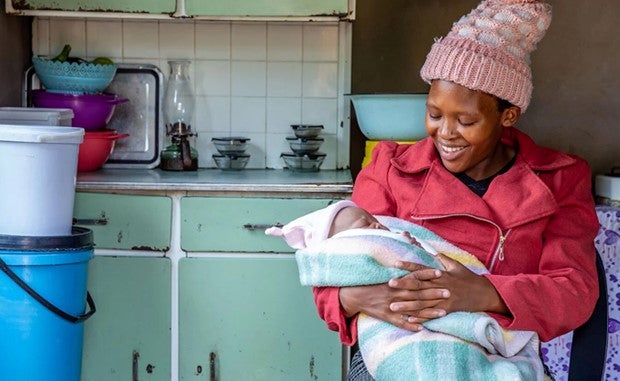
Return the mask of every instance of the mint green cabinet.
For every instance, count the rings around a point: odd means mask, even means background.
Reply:
[[[268,0],[185,0],[186,11],[188,15],[195,16],[262,16],[283,17],[292,16],[296,17],[305,16],[337,16],[341,18],[349,16],[349,0],[280,0],[276,1]]]
[[[133,0],[129,1],[125,0],[9,0],[13,9],[25,11],[36,10],[77,11],[104,12],[150,13],[151,14],[170,14],[176,11],[176,0]]]
[[[170,337],[171,321],[171,264],[169,259],[161,257],[113,257],[97,256],[89,262],[88,289],[95,302],[98,311],[84,323],[84,345],[81,381],[119,381],[136,380],[167,381],[171,380],[171,341]]]
[[[246,252],[292,252],[291,248],[286,245],[282,239],[264,235],[264,231],[266,227],[278,224],[284,224],[302,215],[325,207],[334,200],[327,199],[246,198],[234,197],[183,197],[181,201],[181,238],[183,250],[193,252],[199,251]]]
[[[164,251],[169,250],[171,235],[172,202],[169,197],[161,196],[131,195],[96,193],[87,193],[77,192],[74,207],[74,217],[77,225],[87,227],[93,231],[96,248],[131,250]]]
[[[268,258],[242,258],[223,255],[218,257],[191,257],[181,259],[179,266],[179,380],[322,381],[341,380],[342,358],[341,346],[336,333],[329,331],[318,317],[314,306],[310,288],[300,286],[294,257],[290,255],[274,255]]]

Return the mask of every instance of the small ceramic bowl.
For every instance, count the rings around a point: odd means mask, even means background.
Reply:
[[[212,156],[218,168],[225,171],[239,170],[244,169],[247,164],[249,160],[250,156],[249,154],[229,155],[221,155],[213,154]]]
[[[315,172],[319,170],[327,154],[321,153],[308,154],[302,155],[298,155],[294,153],[282,153],[281,156],[286,165],[290,170],[298,172]]]
[[[231,136],[229,137],[216,137],[212,138],[212,141],[218,151],[222,155],[240,155],[244,153],[247,147],[247,142],[252,139],[244,137],[236,136]]]
[[[285,138],[289,143],[291,150],[295,153],[301,155],[316,153],[324,141],[324,139],[320,137],[314,138],[306,138],[290,137]]]
[[[324,128],[323,125],[321,125],[297,124],[299,125],[291,125],[291,129],[292,128],[296,137],[301,138],[315,138],[320,135],[320,134]]]

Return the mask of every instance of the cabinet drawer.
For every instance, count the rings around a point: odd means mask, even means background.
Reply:
[[[172,203],[171,198],[162,196],[123,195],[90,193],[77,193],[74,208],[74,216],[76,220],[76,225],[87,227],[93,231],[96,248],[142,250],[165,251],[170,247]]]
[[[204,197],[186,197],[181,199],[181,244],[183,249],[187,251],[255,252],[292,252],[293,250],[280,238],[265,235],[264,230],[268,227],[278,223],[285,224],[305,214],[329,205],[334,200],[328,199],[240,198]]]

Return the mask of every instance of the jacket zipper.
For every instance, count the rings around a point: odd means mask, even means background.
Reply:
[[[490,265],[488,270],[490,273],[495,266],[498,259],[501,263],[505,259],[504,252],[504,244],[507,237],[511,230],[510,228],[504,233],[501,228],[501,227],[491,220],[479,217],[469,214],[449,214],[445,215],[428,217],[416,217],[412,215],[410,217],[414,220],[427,220],[444,218],[449,217],[461,216],[468,217],[481,221],[486,222],[492,225],[496,228],[499,233],[499,242],[493,254]]]

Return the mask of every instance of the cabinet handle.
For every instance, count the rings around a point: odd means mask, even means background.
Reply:
[[[73,225],[107,225],[108,221],[107,218],[103,217],[102,218],[96,219],[83,219],[73,218]]]
[[[243,228],[251,231],[258,230],[264,230],[273,226],[276,227],[281,228],[284,226],[280,223],[272,224],[253,224],[247,223],[243,225]]]
[[[210,371],[210,381],[217,381],[216,374],[216,354],[213,352],[211,352],[209,357]]]
[[[133,352],[132,359],[132,381],[138,381],[138,361],[140,356],[139,352],[138,352],[134,350]]]

